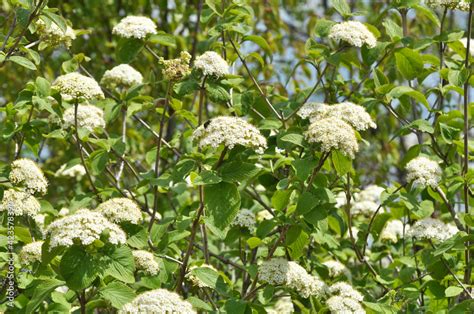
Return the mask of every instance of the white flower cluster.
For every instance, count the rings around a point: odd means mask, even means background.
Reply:
[[[388,241],[393,243],[397,243],[399,239],[403,237],[403,222],[400,220],[396,219],[394,220],[390,220],[386,225],[382,231],[380,235],[380,240],[383,241]],[[406,228],[406,233],[408,230],[408,228]]]
[[[28,193],[21,191],[17,191],[13,189],[9,189],[4,192],[2,203],[0,207],[0,212],[5,211],[15,216],[21,216],[25,215],[33,217],[39,212],[41,208],[40,204],[35,197]]]
[[[248,228],[250,231],[254,226],[256,221],[255,219],[255,215],[251,210],[245,209],[241,209],[238,213],[234,219],[232,223],[233,226],[239,226],[244,228]]]
[[[423,187],[431,186],[432,188],[436,188],[440,180],[441,180],[442,170],[438,163],[426,157],[421,156],[415,158],[408,162],[406,166],[407,174],[407,179],[410,183],[412,180],[415,185],[419,185]]]
[[[426,0],[426,4],[431,7],[434,8],[443,8],[456,9],[464,11],[469,11],[470,7],[470,3],[469,0]]]
[[[108,242],[115,244],[122,244],[126,242],[126,236],[119,226],[110,222],[99,212],[91,211],[88,209],[81,209],[72,214],[59,219],[51,223],[48,227],[47,233],[50,235],[50,247],[52,248],[60,246],[72,246],[75,239],[83,245],[87,245],[92,244],[95,240],[99,240],[105,231],[108,233]]]
[[[337,103],[339,104],[330,105],[322,103],[307,103],[298,111],[298,115],[304,119],[309,118],[310,122],[313,123],[319,120],[330,117],[334,117],[342,120],[350,125],[355,129],[359,131],[363,131],[369,128],[377,128],[371,117],[367,112],[365,108],[351,102]]]
[[[191,282],[193,286],[204,288],[205,287],[210,287],[209,285],[202,281],[196,276],[192,273],[192,270],[198,268],[205,267],[217,272],[217,268],[216,270],[212,265],[206,264],[199,265],[201,266],[194,265],[189,268],[189,272],[187,273],[185,277]]]
[[[41,19],[38,19],[36,23],[37,33],[38,31],[40,41],[47,44],[48,46],[55,47],[61,44],[69,48],[72,43],[72,41],[76,39],[76,35],[73,29],[69,25],[64,32],[59,26],[52,22],[48,25]]]
[[[213,51],[208,51],[203,54],[197,57],[194,63],[194,68],[201,70],[204,76],[214,76],[218,78],[225,76],[229,73],[229,66],[227,62],[217,53]]]
[[[47,190],[48,182],[44,175],[43,171],[39,167],[34,161],[25,158],[21,158],[16,160],[12,162],[11,167],[11,171],[9,175],[9,179],[12,184],[18,186],[24,187],[27,192],[32,194],[36,193],[45,194]]]
[[[158,289],[149,291],[143,293],[134,298],[131,302],[124,305],[119,313],[124,314],[162,313],[185,314],[192,314],[196,313],[190,303],[182,299],[181,296],[176,293],[163,289]]]
[[[291,314],[295,312],[293,304],[291,297],[287,296],[285,296],[278,299],[273,308],[269,309],[266,309],[267,313],[268,314]]]
[[[336,277],[342,274],[347,272],[347,268],[340,262],[335,260],[329,260],[322,263],[322,264],[327,267],[329,271],[329,275],[332,277]]]
[[[349,284],[345,282],[339,282],[329,287],[329,291],[332,296],[326,301],[328,307],[332,313],[337,314],[353,313],[360,314],[365,313],[365,311],[360,303],[363,299],[363,295],[356,290]]]
[[[127,198],[113,198],[107,201],[106,201],[98,206],[97,210],[103,214],[106,218],[115,223],[128,222],[133,224],[137,224],[141,222],[142,218],[142,213],[139,206],[133,201]]]
[[[147,251],[141,250],[133,250],[132,253],[134,258],[135,264],[137,269],[142,270],[147,274],[153,276],[158,274],[159,270],[159,266],[155,259],[153,254]]]
[[[417,221],[406,233],[407,236],[412,237],[419,239],[428,239],[432,240],[445,241],[453,236],[459,231],[456,226],[450,224],[446,224],[438,219],[430,218],[424,218],[424,219]]]
[[[64,164],[56,171],[55,176],[62,177],[68,177],[77,178],[79,179],[86,174],[86,170],[82,164],[78,164],[74,165],[71,167],[67,167],[67,164]]]
[[[472,39],[471,38],[469,51],[472,57],[473,55],[474,57],[474,40]],[[467,49],[467,38],[465,37],[466,38],[461,38],[459,41],[461,42],[465,49]]]
[[[327,306],[332,314],[364,314],[367,312],[363,308],[361,304],[357,301],[353,299],[340,296],[331,296],[326,302]]]
[[[155,23],[149,18],[141,16],[128,16],[124,18],[113,28],[112,33],[121,37],[130,38],[143,39],[150,34],[157,34],[157,29]]]
[[[24,245],[26,246],[23,246],[20,252],[19,257],[22,263],[25,264],[31,264],[37,261],[41,262],[42,252],[42,246],[44,242],[42,241],[37,241]]]
[[[105,128],[104,114],[103,110],[95,106],[91,105],[78,105],[77,112],[77,123],[79,128],[83,128],[91,132],[97,128]],[[75,126],[75,107],[73,106],[65,110],[63,115],[64,125],[63,123],[64,128],[69,128]]]
[[[320,296],[324,294],[326,287],[325,283],[315,276],[308,274],[306,270],[295,262],[280,258],[275,258],[264,262],[259,267],[259,279],[264,282],[274,285],[283,285],[300,293],[302,297],[307,298],[310,296]]]
[[[356,21],[346,21],[333,25],[330,30],[329,38],[336,40],[340,40],[345,42],[353,46],[361,47],[365,44],[370,48],[376,47],[377,41],[374,35],[365,25],[360,22]]]
[[[355,132],[351,126],[342,120],[334,117],[328,117],[311,123],[305,135],[309,143],[320,143],[322,151],[329,152],[334,149],[338,150],[347,157],[354,158],[359,149]]]
[[[76,72],[72,72],[67,74],[57,77],[55,81],[53,82],[53,86],[60,92],[63,99],[67,101],[76,100],[84,100],[103,99],[104,95],[98,83],[93,79]]]
[[[176,81],[181,79],[185,77],[190,74],[191,70],[189,64],[191,59],[191,55],[186,51],[182,51],[179,58],[167,60],[163,59],[165,58],[160,58],[159,61],[163,66],[162,72],[163,76],[166,80],[172,81]]]
[[[114,67],[110,70],[105,71],[105,72],[101,79],[100,83],[109,88],[122,87],[127,88],[143,83],[143,77],[140,72],[139,72],[128,64],[121,64]]]
[[[263,153],[267,146],[265,137],[263,137],[258,129],[243,119],[238,117],[234,117],[221,116],[212,119],[208,122],[202,125],[195,130],[192,137],[198,142],[199,147],[209,146],[216,148],[222,144],[230,149],[237,145],[241,145],[246,147],[253,148],[258,153]]]

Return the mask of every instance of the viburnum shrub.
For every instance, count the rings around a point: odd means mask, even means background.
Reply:
[[[0,187],[0,313],[473,313],[473,171],[469,168],[474,149],[472,126],[474,107],[471,102],[473,43],[471,39],[473,5],[470,0],[306,1],[195,0],[191,1],[91,1],[5,0],[0,2]]]

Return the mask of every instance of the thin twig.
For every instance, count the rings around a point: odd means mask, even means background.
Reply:
[[[232,40],[230,35],[228,39],[235,51],[238,57],[246,70],[247,73],[251,79],[255,87],[256,87],[260,94],[264,99],[266,104],[277,117],[280,121],[281,120],[284,124],[285,120],[277,111],[271,103],[267,96],[265,94],[253,75],[250,70],[246,62],[241,55],[239,51]]]

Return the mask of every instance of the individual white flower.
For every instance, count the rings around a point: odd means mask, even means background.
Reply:
[[[157,29],[155,23],[149,18],[141,16],[128,16],[124,18],[113,28],[112,33],[121,37],[128,38],[144,39],[146,37],[151,34],[157,34]]]
[[[433,8],[443,8],[456,9],[464,11],[469,11],[470,7],[470,2],[467,0],[427,0],[425,1],[427,5]]]
[[[192,273],[192,270],[198,268],[207,268],[217,272],[217,268],[216,270],[212,265],[206,264],[199,265],[201,266],[194,265],[189,268],[189,272],[187,273],[185,277],[191,282],[193,286],[204,288],[205,287],[211,287],[196,276]]]
[[[340,262],[335,260],[329,260],[322,263],[322,264],[327,267],[329,271],[329,275],[332,277],[336,277],[342,274],[347,272],[347,268]]]
[[[412,237],[419,239],[428,239],[433,240],[444,241],[450,238],[456,234],[459,230],[454,226],[443,222],[437,219],[431,218],[425,218],[418,221],[413,225],[410,228],[406,233],[407,236]]]
[[[37,19],[36,26],[39,37],[41,43],[46,43],[48,46],[55,47],[63,43],[68,49],[71,45],[72,41],[76,39],[76,35],[74,31],[70,26],[66,26],[66,30],[64,31],[56,24],[54,22],[50,22],[48,26],[42,19]]]
[[[133,201],[127,198],[113,198],[107,201],[106,201],[98,206],[97,210],[103,214],[106,218],[115,223],[128,222],[133,224],[137,224],[141,222],[142,218],[142,213],[140,207]]]
[[[121,64],[116,66],[110,70],[105,71],[100,83],[109,88],[122,87],[127,88],[131,87],[135,85],[142,84],[143,80],[143,77],[140,72],[139,72],[129,65],[127,64]]]
[[[69,101],[73,100],[75,101],[82,100],[80,101],[98,99],[103,99],[104,95],[98,83],[93,79],[76,72],[72,72],[67,74],[59,76],[53,83],[53,87],[54,87],[60,92],[63,99]]]
[[[369,128],[376,128],[376,125],[364,107],[350,102],[337,103],[339,104],[330,105],[319,103],[310,103],[306,104],[298,111],[298,115],[304,119],[309,118],[310,122],[313,123],[324,118],[333,117],[341,119],[350,125],[355,129],[359,131],[363,131]]]
[[[135,264],[137,269],[142,270],[147,274],[153,276],[158,274],[159,270],[159,265],[156,261],[153,254],[147,251],[141,250],[133,250],[132,253],[134,257]]]
[[[332,117],[328,117],[317,121],[311,124],[305,134],[305,135],[309,143],[321,143],[321,149],[325,152],[329,152],[334,149],[338,150],[344,155],[353,159],[356,153],[359,149],[354,129],[347,123],[340,119]]]
[[[382,231],[380,235],[380,240],[383,241],[388,241],[393,243],[397,243],[399,238],[403,238],[403,233],[404,227],[403,222],[400,220],[396,219],[394,220],[390,220],[386,225]]]
[[[360,302],[361,301],[363,300],[363,295],[358,291],[354,289],[351,285],[346,282],[337,282],[329,287],[329,292],[333,295],[338,295],[342,297],[350,298]]]
[[[75,240],[83,245],[88,245],[101,238],[101,236],[104,232],[108,232],[108,242],[115,244],[124,244],[126,241],[126,235],[120,228],[120,227],[106,219],[100,212],[92,211],[88,209],[80,209],[74,213],[59,219],[51,223],[48,227],[47,232],[50,237],[50,247],[52,248],[60,246],[72,246]]]
[[[287,296],[285,296],[278,299],[273,308],[269,309],[266,310],[268,314],[291,314],[295,311],[291,297]]]
[[[406,166],[407,174],[407,181],[413,181],[414,185],[419,185],[423,187],[431,186],[432,188],[436,188],[440,180],[441,180],[442,170],[438,163],[426,157],[421,156],[415,158],[408,162]]]
[[[82,105],[78,105],[77,112],[77,123],[79,128],[83,128],[91,132],[97,128],[103,129],[105,126],[104,114],[103,110],[95,106],[91,105],[84,105],[80,104]],[[73,106],[65,110],[63,117],[64,122],[63,127],[68,128],[75,126],[75,107]]]
[[[160,58],[159,61],[163,66],[162,73],[164,78],[169,81],[177,81],[187,76],[191,73],[190,66],[191,55],[187,51],[182,51],[179,58],[167,60],[163,59],[165,58]]]
[[[32,194],[35,193],[45,194],[48,186],[48,182],[39,166],[33,161],[25,158],[21,158],[16,160],[12,162],[11,167],[11,171],[9,175],[9,179],[12,184],[16,186],[20,186],[24,187],[26,191]]]
[[[307,273],[305,269],[296,263],[282,258],[274,258],[264,262],[259,267],[259,279],[264,282],[274,285],[282,285],[299,292],[302,297],[306,298],[310,296],[321,296],[325,290],[325,284],[318,278]]]
[[[36,261],[41,261],[42,253],[42,246],[44,242],[42,241],[37,241],[25,245],[22,248],[19,255],[20,261],[24,264],[31,264],[35,262]]]
[[[202,71],[203,75],[208,76],[214,76],[219,78],[224,76],[229,73],[229,66],[227,62],[217,53],[213,51],[208,51],[203,54],[197,57],[194,63],[194,67]]]
[[[230,149],[237,145],[241,145],[246,147],[253,148],[258,153],[263,153],[267,146],[265,137],[263,137],[258,129],[243,119],[238,117],[234,117],[221,116],[212,119],[195,130],[192,138],[198,142],[199,147],[209,146],[216,148],[222,144]]]
[[[134,298],[131,302],[124,305],[119,313],[124,314],[164,313],[183,314],[192,314],[196,313],[190,303],[182,299],[181,296],[174,292],[163,289],[158,289],[149,291],[143,293]]]
[[[235,226],[239,226],[244,228],[248,228],[250,231],[254,227],[256,222],[255,215],[251,210],[245,209],[240,209],[236,216],[231,224],[231,225]]]
[[[26,215],[27,216],[33,217],[40,211],[41,207],[40,203],[36,199],[35,197],[28,193],[21,191],[17,191],[13,189],[9,189],[4,192],[2,203],[0,206],[0,211],[8,211],[9,215],[20,216]]]
[[[75,178],[79,179],[86,174],[86,170],[82,164],[77,164],[67,168],[67,164],[64,164],[56,171],[55,176],[62,177],[68,177]]]
[[[267,210],[265,209],[258,212],[256,218],[257,221],[269,220],[273,219],[273,215]]]
[[[471,38],[469,51],[472,57],[473,55],[474,57],[474,40],[472,39]],[[459,40],[463,45],[467,50],[467,38],[465,37],[466,38],[462,38]]]
[[[329,35],[329,39],[339,40],[343,41],[353,46],[361,47],[365,44],[370,48],[376,47],[377,41],[374,35],[365,25],[360,22],[356,21],[346,21],[335,24],[331,27]]]
[[[364,314],[367,312],[363,308],[361,304],[357,301],[353,299],[340,296],[331,296],[326,302],[329,309],[332,314]]]

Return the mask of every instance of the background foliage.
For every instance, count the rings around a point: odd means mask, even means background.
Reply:
[[[13,308],[5,307],[6,284],[2,289],[0,310],[22,313],[60,311],[114,312],[141,292],[162,287],[179,292],[199,310],[238,313],[262,312],[272,307],[282,295],[291,295],[296,312],[327,312],[327,306],[315,297],[303,298],[290,289],[257,283],[257,264],[274,255],[294,260],[329,284],[346,279],[363,294],[366,312],[443,312],[462,313],[472,311],[469,231],[439,244],[405,237],[396,243],[380,242],[379,235],[389,219],[401,219],[407,224],[431,216],[451,223],[450,206],[460,213],[460,218],[467,231],[472,227],[472,173],[465,161],[474,148],[467,136],[472,118],[472,104],[465,100],[472,84],[470,56],[459,40],[468,35],[468,12],[432,9],[417,0],[381,1],[263,1],[241,0],[156,1],[86,0],[78,1],[10,0],[1,2],[0,103],[0,190],[7,189],[10,163],[20,156],[37,160],[51,183],[47,194],[41,198],[41,213],[46,215],[45,225],[54,220],[63,206],[72,211],[83,207],[94,208],[103,200],[123,196],[136,199],[147,218],[141,226],[127,228],[127,246],[106,246],[91,254],[80,247],[43,252],[42,262],[25,267],[16,262],[16,297]],[[97,195],[88,177],[68,178],[54,176],[60,165],[80,163],[72,133],[51,122],[51,116],[61,116],[65,107],[49,98],[59,95],[50,85],[60,74],[78,71],[99,81],[106,69],[127,62],[144,75],[145,83],[120,93],[112,92],[95,104],[105,110],[106,129],[81,137],[89,156],[86,160]],[[268,148],[262,156],[240,146],[228,150],[198,150],[190,135],[199,124],[198,107],[201,83],[195,75],[173,85],[169,97],[157,57],[178,58],[180,51],[188,51],[194,58],[208,50],[217,51],[231,66],[231,76],[206,82],[202,122],[219,115],[241,115],[258,127],[268,140]],[[293,113],[308,101],[334,103],[348,100],[364,106],[379,127],[361,133],[361,149],[353,161],[334,151],[308,186],[308,179],[323,155],[302,136],[309,123]],[[432,188],[421,189],[406,183],[405,164],[421,153],[441,162],[444,177],[440,185],[446,200]],[[347,47],[326,37],[333,23],[349,19],[363,20],[379,41],[374,49]],[[348,206],[336,207],[336,195],[343,191],[349,198],[372,183],[387,188],[382,197],[383,210],[374,216],[352,215]],[[60,24],[69,23],[78,34],[71,47],[40,47],[33,22],[41,16]],[[144,41],[124,40],[112,35],[112,28],[126,15],[142,15],[154,19],[160,32]],[[130,249],[144,249],[154,253],[161,269],[157,277],[136,273]],[[25,217],[15,220],[16,251],[29,242],[42,237],[40,225]],[[257,213],[268,208],[273,218],[257,222],[253,230],[230,225],[239,210],[245,208]],[[216,270],[197,269],[194,274],[211,287],[199,289],[183,278],[187,265],[200,265],[205,262]],[[331,276],[322,262],[335,259],[345,264],[351,275]],[[7,274],[6,217],[4,212],[0,254],[3,278]],[[160,164],[155,172],[158,138],[161,133],[164,140],[158,153]],[[357,238],[348,231],[351,225],[360,229]],[[124,162],[124,173],[117,182],[114,178]],[[158,212],[156,221],[151,218],[156,199]],[[205,210],[200,220],[195,219],[202,206]],[[69,291],[54,290],[65,285]]]

